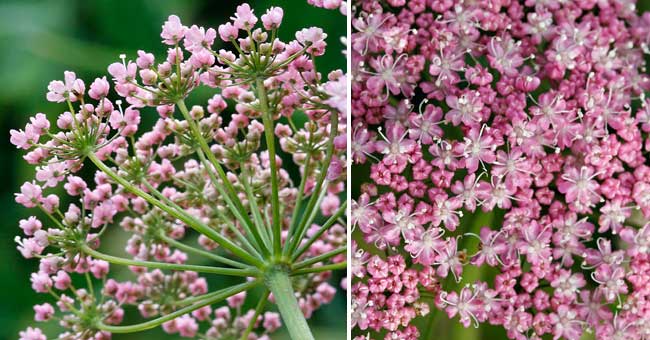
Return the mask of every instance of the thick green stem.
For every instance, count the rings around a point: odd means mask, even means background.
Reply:
[[[267,273],[265,282],[267,286],[272,293],[281,315],[284,323],[287,328],[292,340],[315,340],[303,314],[298,304],[293,288],[292,283],[287,271],[280,268],[274,268]]]
[[[129,266],[134,266],[158,269],[185,271],[191,271],[214,274],[248,277],[253,276],[258,276],[259,272],[255,269],[246,269],[226,268],[209,266],[191,265],[146,261],[135,260],[113,256],[96,251],[87,246],[83,246],[81,249],[84,253],[98,259],[104,260],[114,264]]]
[[[274,131],[273,118],[268,105],[268,95],[262,79],[258,78],[256,81],[256,88],[261,111],[262,111],[262,118],[264,126],[264,133],[268,151],[271,175],[271,194],[272,216],[273,244],[274,254],[281,254],[281,230],[279,194],[278,171],[276,161],[276,157]]]
[[[124,187],[128,191],[142,198],[151,204],[157,207],[163,211],[185,223],[187,225],[211,239],[241,258],[258,267],[263,267],[264,263],[249,254],[237,245],[218,233],[218,232],[203,224],[195,218],[183,211],[179,211],[163,203],[149,194],[131,184],[131,183],[116,173],[98,158],[94,153],[90,153],[87,157],[103,172],[116,182]]]
[[[166,322],[193,311],[220,301],[224,300],[229,297],[253,288],[260,283],[258,281],[251,281],[234,286],[218,291],[212,296],[193,305],[181,309],[153,320],[134,325],[126,326],[112,326],[101,323],[98,325],[98,329],[114,333],[132,333],[147,330],[158,326]]]

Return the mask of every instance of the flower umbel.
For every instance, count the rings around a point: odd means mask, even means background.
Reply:
[[[26,162],[37,166],[35,180],[23,184],[15,200],[26,207],[40,209],[41,214],[19,221],[25,237],[15,238],[22,256],[40,259],[40,269],[30,277],[34,291],[50,295],[52,302],[34,306],[36,322],[55,320],[62,329],[57,339],[109,339],[111,334],[136,332],[159,326],[167,333],[178,333],[181,337],[208,339],[267,339],[281,324],[279,314],[267,310],[267,301],[274,301],[293,339],[313,339],[306,320],[315,309],[333,299],[337,289],[330,282],[332,271],[346,268],[345,203],[338,198],[344,193],[345,144],[339,141],[346,131],[344,106],[346,75],[336,70],[324,77],[316,70],[315,58],[325,53],[325,32],[314,27],[296,32],[296,40],[283,42],[276,36],[283,19],[283,9],[272,6],[260,21],[248,4],[240,5],[231,21],[216,29],[185,25],[173,14],[162,27],[161,39],[169,48],[163,59],[139,50],[134,61],[120,55],[121,61],[108,66],[109,77],[96,78],[89,87],[72,72],[65,72],[64,81],[53,81],[48,87],[47,100],[67,105],[52,126],[44,113],[36,114],[22,131],[11,130],[11,143],[27,151]],[[102,242],[104,233],[118,225],[129,235],[125,257],[106,254]],[[187,106],[185,99],[200,85],[216,89],[207,104]],[[205,275],[226,275],[242,282],[215,289],[209,287]],[[116,281],[110,269],[116,266],[129,266],[133,280]],[[41,329],[31,327],[19,334],[22,340],[47,339]],[[129,325],[124,316],[129,309],[137,310],[146,322]],[[150,131],[143,131],[140,118],[152,114],[158,117]],[[249,309],[245,299],[255,289],[259,304]],[[212,49],[218,37],[235,49]],[[91,165],[97,169],[93,177],[87,177],[80,170]],[[72,284],[74,276],[85,277],[85,285]],[[49,193],[62,186],[68,197]],[[289,171],[292,166],[299,167],[299,176]],[[111,99],[111,87],[121,99]],[[224,307],[212,306],[225,301]]]

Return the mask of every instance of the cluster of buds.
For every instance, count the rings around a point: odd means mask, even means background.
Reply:
[[[160,326],[168,333],[179,333],[182,337],[264,339],[281,325],[279,315],[265,311],[267,301],[275,302],[293,339],[312,338],[305,317],[334,298],[337,283],[331,284],[332,270],[344,269],[346,243],[344,191],[345,185],[346,77],[342,71],[333,71],[325,78],[317,70],[313,59],[325,53],[327,35],[316,26],[296,32],[296,39],[285,43],[276,35],[284,17],[282,8],[272,7],[261,18],[261,27],[248,3],[239,6],[232,20],[216,29],[184,25],[172,14],[162,27],[162,42],[170,47],[164,60],[156,62],[154,55],[140,50],[134,62],[121,55],[122,60],[107,67],[114,84],[105,77],[94,79],[89,88],[72,72],[66,72],[64,81],[52,81],[48,87],[47,100],[66,104],[66,111],[59,115],[54,128],[42,112],[34,116],[24,130],[11,130],[11,143],[26,151],[25,161],[37,166],[35,180],[23,184],[15,200],[27,208],[38,208],[42,214],[19,221],[25,237],[17,237],[18,249],[27,258],[40,258],[40,270],[32,275],[33,290],[53,296],[59,309],[57,316],[51,304],[35,305],[36,321],[56,320],[63,329],[58,339],[109,339],[112,333],[136,332]],[[124,248],[129,257],[109,255],[101,243],[104,233],[119,224],[130,237]],[[199,85],[218,90],[206,105],[186,106],[185,99]],[[244,281],[211,291],[201,275],[225,275]],[[129,267],[135,280],[118,282],[110,278],[109,265]],[[124,309],[135,308],[147,322],[123,326]],[[246,292],[258,287],[263,297],[254,309],[244,309]],[[149,131],[142,131],[141,114],[148,114],[153,106],[158,118]],[[20,340],[47,339],[39,328],[30,328],[20,333]],[[234,46],[234,51],[211,49],[218,37]],[[73,287],[70,283],[73,275],[85,277],[85,288]],[[97,168],[93,179],[80,170],[90,165]],[[229,306],[213,309],[212,304],[226,300]],[[62,186],[68,196],[60,198],[56,189]],[[111,86],[121,99],[111,99]],[[299,176],[287,170],[298,166]],[[202,264],[189,264],[200,259]]]
[[[308,3],[314,6],[329,9],[338,9],[343,15],[347,15],[347,11],[348,7],[347,1],[339,0],[307,0]]]
[[[353,2],[352,67],[352,159],[370,174],[352,205],[352,224],[359,242],[352,263],[353,322],[355,339],[429,339],[445,315],[467,327],[483,324],[499,325],[510,339],[578,339],[590,331],[598,339],[647,339],[650,335],[650,290],[648,285],[650,218],[650,102],[646,97],[650,82],[646,67],[650,30],[650,14],[637,15],[634,1],[515,1],[361,0]],[[424,328],[415,320],[431,309]]]

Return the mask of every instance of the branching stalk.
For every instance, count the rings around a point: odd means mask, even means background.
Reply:
[[[297,251],[293,253],[292,257],[292,261],[296,261],[302,254],[310,248],[312,244],[322,236],[325,232],[331,228],[346,211],[347,205],[347,201],[344,201],[336,212],[321,226],[319,230],[306,241]]]
[[[259,267],[263,265],[261,261],[250,255],[234,243],[224,237],[214,230],[203,224],[183,211],[178,211],[164,204],[149,194],[136,187],[117,174],[97,157],[94,153],[90,153],[87,157],[101,170],[105,173],[112,179],[122,186],[128,191],[138,196],[172,216],[180,220],[192,228],[203,234],[246,261]]]
[[[291,238],[288,242],[288,247],[285,247],[285,253],[292,253],[299,244],[303,236],[303,232],[307,225],[307,221],[317,207],[318,197],[326,177],[328,167],[329,167],[334,151],[334,139],[338,130],[338,112],[332,112],[330,119],[330,133],[327,144],[327,154],[321,166],[318,180],[315,187],[306,209],[303,213],[298,223],[298,226],[293,235],[290,235]],[[293,223],[297,221],[292,221]]]
[[[129,266],[134,266],[150,268],[183,271],[192,271],[213,274],[217,274],[230,276],[255,277],[260,275],[259,271],[255,269],[246,269],[226,268],[210,266],[192,265],[158,262],[134,260],[131,259],[118,257],[102,253],[84,245],[81,249],[84,253],[98,259],[104,260],[114,264]]]
[[[190,246],[176,240],[166,235],[161,235],[160,237],[163,241],[172,246],[183,251],[204,257],[212,260],[216,262],[228,265],[242,269],[252,269],[252,267],[246,265],[236,261],[211,253],[207,251]]]
[[[291,275],[294,276],[314,273],[318,273],[328,271],[338,270],[345,269],[347,266],[347,262],[341,262],[339,263],[338,263],[326,265],[315,267],[309,268],[305,268],[298,270],[292,272]]]
[[[344,246],[323,254],[314,257],[304,261],[295,264],[293,267],[294,270],[298,270],[311,265],[324,261],[341,254],[346,252],[347,248]]]
[[[253,227],[253,223],[250,219],[238,197],[236,192],[233,186],[222,167],[212,152],[207,142],[202,136],[199,127],[189,113],[184,101],[181,99],[176,103],[179,109],[187,121],[195,140],[199,143],[200,150],[196,150],[200,157],[206,157],[215,169],[225,188],[225,191],[217,185],[216,179],[212,179],[215,181],[214,185],[221,194],[228,205],[234,205],[234,208],[230,207],[233,213],[244,221],[243,225],[247,226],[251,230],[259,245],[262,243],[259,235]]]
[[[130,333],[142,331],[154,328],[166,322],[201,308],[224,300],[231,296],[235,295],[239,293],[253,288],[259,284],[258,280],[244,283],[220,290],[213,296],[190,306],[181,309],[153,320],[134,325],[126,326],[116,326],[106,325],[102,323],[97,324],[99,329],[113,333]]]

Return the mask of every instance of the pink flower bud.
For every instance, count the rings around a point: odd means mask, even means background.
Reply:
[[[139,71],[139,74],[144,85],[153,85],[157,82],[158,76],[154,70],[148,69],[143,69]]]
[[[44,210],[50,213],[53,213],[59,206],[59,198],[58,196],[54,194],[50,194],[41,201]]]
[[[19,334],[19,340],[47,340],[47,338],[42,332],[39,328],[35,328],[29,327],[24,331],[20,331]]]
[[[238,308],[242,306],[246,298],[246,292],[242,292],[228,298],[227,301],[228,305],[232,308]]]
[[[110,88],[110,86],[107,80],[106,81],[106,77],[101,77],[103,78],[96,78],[92,84],[91,83],[90,89],[88,93],[91,98],[98,100],[107,96]]]
[[[26,235],[30,236],[34,234],[34,233],[42,228],[42,224],[35,216],[31,216],[27,219],[21,219],[19,222],[19,226],[23,231]]]
[[[281,327],[281,320],[279,314],[271,312],[265,312],[264,315],[264,319],[263,326],[270,334]]]
[[[25,182],[21,187],[21,193],[16,195],[16,202],[28,208],[32,208],[34,207],[43,200],[41,187],[33,183]]]
[[[223,41],[228,42],[232,40],[232,39],[236,39],[238,36],[239,29],[231,24],[232,23],[225,23],[227,24],[223,24],[218,27],[218,32],[220,37]]]
[[[155,59],[154,55],[152,53],[148,53],[142,50],[137,50],[138,57],[136,60],[136,64],[139,68],[143,69],[147,69],[151,67],[154,63]]]
[[[298,42],[305,46],[309,45],[308,52],[317,55],[323,55],[326,46],[325,39],[327,38],[327,34],[323,32],[322,28],[314,27],[310,28],[305,28],[300,31],[296,32],[296,38]]]
[[[128,83],[134,79],[136,74],[137,69],[137,65],[129,61],[126,66],[122,63],[116,63],[118,62],[112,64],[108,66],[108,71],[114,78],[117,83],[122,84]]]
[[[43,133],[50,128],[50,123],[44,113],[37,113],[35,116],[30,118],[31,124],[34,130],[34,134],[35,133],[39,135],[45,134]]]
[[[31,277],[32,287],[36,292],[43,293],[47,293],[48,291],[52,286],[52,281],[49,276],[45,273],[41,272],[36,272],[38,273],[32,273]]]
[[[246,3],[238,6],[236,10],[235,17],[231,17],[234,23],[234,27],[238,29],[252,29],[257,22],[257,18],[254,14],[250,6]]]
[[[210,306],[206,306],[192,312],[192,316],[197,319],[201,321],[207,320],[212,312],[212,308]]]
[[[57,273],[53,278],[55,288],[61,290],[67,290],[70,286],[71,282],[71,278],[70,277],[65,271],[61,270],[57,272]]]
[[[91,263],[90,270],[91,273],[98,279],[105,277],[108,274],[109,270],[109,263],[105,261],[101,260],[94,259]]]
[[[283,17],[283,12],[282,8],[276,7],[270,7],[265,14],[261,16],[261,18],[264,28],[268,30],[277,29],[280,25],[282,21]]]
[[[45,303],[40,305],[36,305],[33,307],[35,312],[35,321],[39,321],[40,322],[44,321],[48,321],[53,315],[55,311],[54,310],[53,306],[48,303]]]
[[[188,315],[184,315],[174,320],[176,321],[176,327],[179,333],[182,337],[186,337],[190,338],[195,336],[198,330],[198,325],[195,319]]]
[[[174,45],[180,42],[184,35],[188,27],[183,26],[178,16],[174,15],[170,15],[167,21],[163,24],[162,29],[161,36],[163,39],[163,43],[170,45]]]

